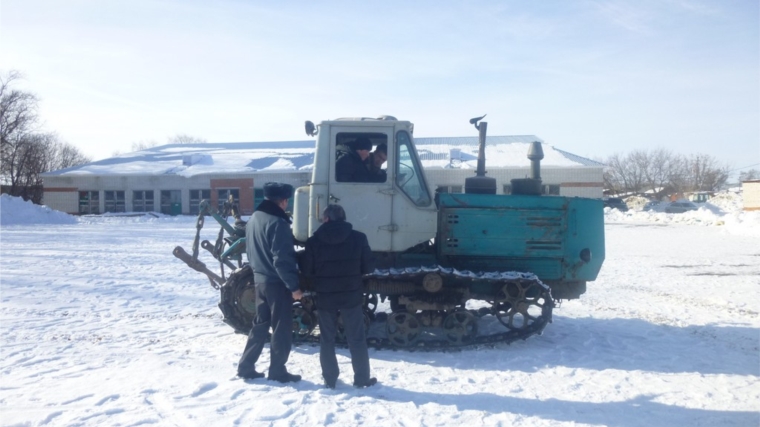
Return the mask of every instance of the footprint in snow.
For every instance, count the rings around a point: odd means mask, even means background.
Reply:
[[[66,405],[86,399],[94,396],[94,394],[87,394],[85,395],[79,396],[70,400],[62,402],[61,405]]]
[[[105,397],[96,403],[95,402],[95,406],[100,406],[107,402],[112,400],[116,400],[120,398],[120,395],[116,394],[112,395],[110,395]]]
[[[217,383],[212,382],[210,383],[202,384],[198,389],[191,394],[192,397],[197,397],[207,392],[216,388],[217,387]]]

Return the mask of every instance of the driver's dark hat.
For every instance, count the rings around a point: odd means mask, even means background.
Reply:
[[[352,149],[357,150],[372,150],[372,143],[370,139],[365,137],[360,137],[353,141],[351,145]]]

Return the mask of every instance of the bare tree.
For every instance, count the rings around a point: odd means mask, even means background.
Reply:
[[[76,147],[68,143],[61,141],[56,137],[49,147],[51,156],[50,157],[50,161],[45,170],[50,171],[69,168],[91,162],[91,158],[85,155]]]
[[[178,134],[174,136],[169,138],[168,139],[168,144],[184,144],[203,143],[207,143],[208,141],[202,138],[192,136],[185,134]]]
[[[739,182],[741,182],[760,179],[760,170],[754,169],[750,169],[750,170],[742,172],[740,172],[739,177]]]
[[[641,192],[645,187],[646,177],[650,168],[650,154],[643,150],[633,150],[627,157],[628,168],[627,168],[629,187],[628,191],[635,192]]]
[[[638,191],[640,191],[644,188],[646,173],[649,163],[649,158],[646,152],[638,150],[629,154],[624,157],[617,153],[609,157],[606,163],[607,167],[604,174],[605,188],[616,194]]]
[[[136,151],[140,151],[148,149],[154,147],[158,145],[158,142],[157,142],[153,140],[143,140],[141,141],[133,142],[131,145],[131,149],[133,152]]]
[[[9,163],[13,162],[17,155],[18,148],[25,143],[25,137],[34,130],[37,120],[37,98],[33,94],[14,89],[10,86],[22,77],[18,71],[11,71],[5,76],[0,75],[0,156],[2,156],[2,170],[3,184],[10,184],[8,167]]]
[[[679,155],[674,158],[674,159],[670,166],[668,177],[668,183],[671,192],[678,193],[682,193],[686,191],[690,191],[689,167],[686,157]]]
[[[12,88],[12,84],[21,78],[20,72],[12,71],[5,76],[0,76],[0,141],[1,147],[0,178],[4,187],[2,191],[40,204],[42,197],[42,173],[61,168],[70,167],[91,161],[73,146],[59,141],[55,134],[40,132],[37,113],[38,98],[33,94]]]
[[[620,154],[615,153],[604,162],[607,166],[604,170],[603,177],[605,190],[615,194],[623,193],[627,186],[625,178],[624,167],[624,161]]]
[[[35,95],[30,93],[14,89],[10,87],[13,82],[23,78],[19,72],[15,71],[11,71],[5,76],[0,75],[0,135],[3,145],[10,143],[13,136],[20,135],[29,132],[37,120],[37,99]]]
[[[639,192],[644,190],[681,192],[692,191],[717,191],[728,179],[729,168],[725,166],[720,166],[714,157],[703,154],[698,154],[687,156],[676,155],[666,149],[658,149],[651,151],[636,150],[625,156],[618,154],[611,155],[606,162],[607,166],[604,175],[604,181],[605,189],[617,194]]]
[[[670,185],[672,171],[678,166],[679,162],[678,156],[666,149],[658,148],[649,154],[650,161],[649,166],[645,172],[645,178],[647,189],[652,191],[652,193],[657,193],[666,189]]]
[[[23,136],[7,153],[2,166],[4,180],[8,186],[8,193],[14,196],[22,197],[26,200],[31,200],[35,203],[40,203],[42,196],[42,180],[40,173],[45,171],[45,167],[49,162],[49,155],[46,151],[50,144],[52,136],[48,134],[30,133]]]
[[[689,191],[717,191],[725,184],[728,179],[729,173],[729,166],[719,166],[717,159],[707,154],[693,154],[686,159],[688,183],[689,182]]]

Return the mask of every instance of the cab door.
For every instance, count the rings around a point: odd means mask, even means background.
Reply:
[[[396,252],[401,252],[414,246],[434,238],[437,227],[437,210],[428,186],[419,156],[413,143],[410,133],[403,129],[396,132],[394,141],[393,160],[389,157],[389,168],[393,169],[393,179],[396,190],[393,202],[392,218],[396,231],[393,238],[391,251]]]
[[[331,127],[330,172],[328,192],[329,203],[342,205],[346,213],[347,221],[352,224],[354,229],[367,235],[370,247],[374,251],[391,251],[392,235],[395,231],[395,227],[391,222],[391,216],[393,201],[393,188],[390,171],[386,169],[387,175],[385,182],[340,182],[336,181],[335,164],[338,153],[338,145],[350,142],[360,137],[369,138],[373,144],[373,150],[381,143],[386,143],[388,147],[388,159],[384,166],[393,164],[394,151],[391,147],[393,143],[393,128],[364,126],[347,127]]]

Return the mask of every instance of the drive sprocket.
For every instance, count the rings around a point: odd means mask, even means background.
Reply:
[[[256,303],[255,288],[252,271],[249,265],[244,265],[231,273],[226,282],[220,287],[220,302],[218,305],[223,315],[223,321],[229,325],[238,333],[247,335],[252,327],[252,323],[256,314]]]

